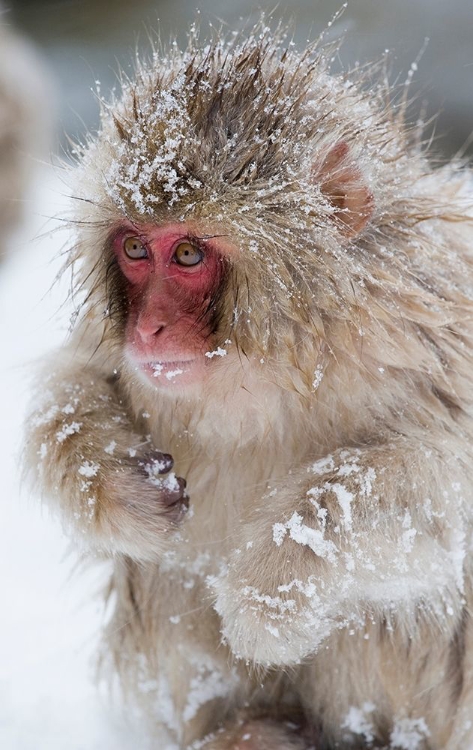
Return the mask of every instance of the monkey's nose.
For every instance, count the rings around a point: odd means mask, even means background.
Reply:
[[[135,331],[137,338],[144,344],[149,344],[153,343],[166,327],[166,323],[161,320],[142,320],[137,323]]]

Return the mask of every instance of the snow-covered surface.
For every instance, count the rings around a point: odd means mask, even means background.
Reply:
[[[20,453],[22,428],[37,359],[64,340],[68,324],[68,309],[61,307],[67,292],[67,281],[50,289],[61,262],[57,257],[68,235],[64,231],[48,237],[44,233],[56,224],[46,218],[60,213],[65,204],[64,187],[59,176],[46,169],[33,189],[24,225],[11,241],[9,255],[0,265],[0,587],[3,601],[0,613],[0,747],[4,750],[95,750],[112,747],[116,750],[146,749],[148,745],[136,728],[128,724],[119,705],[111,706],[104,690],[98,690],[94,683],[94,655],[103,614],[100,593],[105,571],[97,569],[76,572],[76,559],[59,525],[25,486],[20,492]]]

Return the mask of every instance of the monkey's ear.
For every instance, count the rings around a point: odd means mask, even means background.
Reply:
[[[369,220],[374,210],[374,201],[373,196],[364,182],[362,172],[351,160],[349,156],[349,148],[346,143],[341,142],[331,149],[321,165],[315,167],[313,173],[314,179],[320,183],[322,192],[330,201],[335,209],[335,217],[343,228],[344,233],[347,237],[352,238],[361,232]]]

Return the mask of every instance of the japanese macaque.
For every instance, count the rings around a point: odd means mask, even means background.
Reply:
[[[0,262],[6,250],[5,241],[21,217],[24,207],[27,190],[39,158],[44,158],[48,151],[52,127],[52,89],[49,78],[42,61],[28,42],[12,30],[9,16],[0,5],[0,228],[2,237],[0,241]]]
[[[112,613],[105,634],[102,662],[117,671],[127,696],[137,697],[151,716],[159,750],[325,750],[329,748],[400,748],[406,750],[463,750],[473,747],[472,495],[473,483],[473,223],[471,174],[455,162],[433,169],[416,132],[405,124],[404,97],[392,103],[383,84],[364,87],[362,76],[331,76],[322,48],[299,52],[261,25],[250,35],[200,46],[192,34],[188,48],[139,64],[135,81],[124,81],[121,97],[103,107],[101,130],[83,150],[75,176],[75,240],[70,251],[79,310],[69,344],[46,365],[28,428],[28,461],[43,491],[87,550],[114,560],[110,591]]]

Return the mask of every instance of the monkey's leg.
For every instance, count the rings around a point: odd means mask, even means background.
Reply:
[[[382,717],[387,733],[395,732],[398,716],[422,734],[424,720],[433,741],[444,736],[458,705],[458,683],[466,663],[466,655],[457,648],[459,664],[452,670],[447,662],[441,677],[435,669],[435,650],[455,651],[464,616],[464,575],[463,543],[467,530],[464,512],[461,463],[455,458],[446,458],[400,441],[389,445],[339,451],[292,477],[290,482],[276,487],[255,512],[253,520],[243,526],[236,553],[217,584],[217,609],[223,619],[223,633],[233,652],[257,663],[287,665],[299,663],[310,654],[328,654],[329,637],[346,636],[346,650],[334,648],[325,670],[352,675],[354,651],[350,644],[371,622],[388,643],[395,638],[400,646],[391,657],[393,679],[384,692],[388,707]],[[333,713],[334,734],[341,735],[348,710],[374,700],[369,670],[366,681],[360,680],[356,703],[349,703]],[[418,644],[427,652],[426,661],[418,663],[421,674],[431,669],[432,678],[420,691],[418,679],[407,680],[409,661],[414,659]],[[380,656],[382,642],[372,653],[373,675],[388,668]],[[399,668],[399,654],[404,654],[406,675]]]
[[[387,445],[339,451],[292,475],[287,482],[276,485],[257,507],[252,520],[242,526],[242,532],[227,571],[217,583],[217,610],[223,618],[223,633],[235,654],[265,665],[298,663],[310,653],[314,653],[331,632],[364,620],[364,613],[381,619],[396,615],[406,633],[416,630],[416,619],[423,610],[426,617],[434,615],[440,630],[454,631],[463,608],[461,590],[463,582],[461,543],[466,530],[462,510],[461,464],[455,459],[447,459],[402,440]]]
[[[272,720],[253,720],[237,724],[229,729],[225,729],[215,734],[202,743],[193,744],[188,750],[229,750],[308,750],[309,746],[306,741],[289,728]],[[311,745],[311,750],[316,748]]]
[[[462,626],[450,637],[434,626],[432,622],[418,617],[417,633],[408,637],[402,627],[402,621],[393,617],[388,631],[385,622],[378,620],[368,621],[363,629],[347,628],[332,633],[315,655],[306,660],[300,672],[297,688],[305,713],[319,718],[325,748],[378,748],[401,747],[408,744],[408,737],[415,750],[448,750],[463,671],[461,650]],[[467,742],[457,748],[469,748]]]
[[[116,383],[90,364],[81,365],[76,354],[69,353],[58,359],[56,370],[45,378],[40,404],[30,418],[28,425],[27,460],[43,493],[56,504],[65,522],[78,530],[85,543],[107,551],[122,552],[138,560],[155,560],[183,517],[187,503],[184,480],[171,475],[164,477],[173,466],[172,457],[158,451],[133,428],[125,400],[120,396]]]

